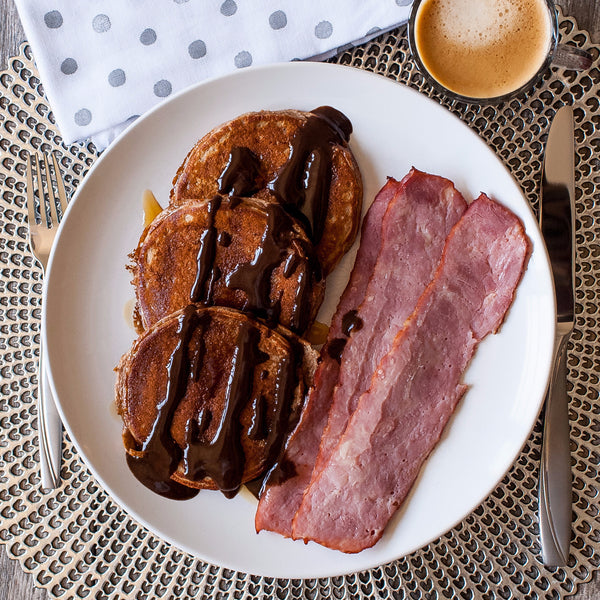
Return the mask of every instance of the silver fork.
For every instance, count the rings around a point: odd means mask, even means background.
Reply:
[[[48,260],[60,220],[66,209],[68,201],[56,156],[51,153],[54,171],[53,179],[47,155],[44,155],[42,164],[36,154],[30,154],[27,164],[27,198],[29,229],[29,241],[32,252],[45,272]],[[46,489],[59,487],[60,481],[62,426],[47,380],[45,354],[42,343],[40,344],[38,378],[38,416],[40,448],[40,469],[42,488]],[[60,214],[57,210],[57,203],[60,207]]]

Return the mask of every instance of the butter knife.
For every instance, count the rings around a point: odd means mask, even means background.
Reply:
[[[572,513],[572,485],[567,383],[567,344],[574,325],[574,134],[572,106],[565,106],[558,110],[553,120],[549,133],[545,152],[541,192],[540,225],[551,263],[556,301],[556,328],[553,364],[546,397],[539,488],[539,517],[542,559],[546,566],[566,566],[568,561],[570,545]]]

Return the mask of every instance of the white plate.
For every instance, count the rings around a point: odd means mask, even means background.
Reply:
[[[71,202],[51,259],[44,306],[44,331],[53,388],[67,430],[90,469],[115,500],[144,525],[174,545],[206,561],[253,574],[292,578],[318,577],[353,572],[382,564],[413,551],[444,533],[482,502],[510,467],[529,434],[540,409],[549,371],[554,330],[554,300],[547,256],[530,208],[509,172],[484,142],[455,116],[428,98],[402,85],[358,69],[316,63],[293,63],[243,71],[190,88],[146,115],[123,134],[93,166]],[[400,179],[413,167],[450,178],[469,201],[483,191],[511,208],[523,220],[534,250],[514,304],[500,333],[483,341],[465,377],[471,386],[411,494],[376,546],[353,556],[254,530],[255,499],[244,493],[229,501],[217,492],[202,492],[192,501],[176,503],[153,494],[137,482],[126,466],[121,439],[121,424],[112,407],[115,365],[134,339],[134,332],[127,326],[123,312],[133,293],[125,264],[141,233],[141,198],[144,188],[152,189],[161,203],[166,204],[173,175],[195,141],[214,126],[249,110],[292,108],[309,110],[328,103],[348,115],[354,127],[351,143],[364,177],[366,205],[390,176]],[[354,249],[328,281],[328,294],[319,319],[330,317],[353,262]]]

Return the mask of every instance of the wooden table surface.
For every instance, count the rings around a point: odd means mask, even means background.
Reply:
[[[22,571],[19,563],[8,558],[4,546],[0,546],[0,600],[48,600],[49,596],[45,590],[34,587],[33,577]],[[8,59],[18,53],[18,47],[25,37],[13,0],[0,0],[0,69],[6,68]],[[580,29],[585,29],[591,34],[591,38],[594,43],[600,43],[600,0],[559,0],[558,3],[562,8],[565,14],[576,18]],[[581,586],[577,593],[573,598],[577,600],[600,600],[600,577],[598,571],[591,582]]]

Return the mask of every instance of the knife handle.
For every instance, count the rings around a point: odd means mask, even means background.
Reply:
[[[569,419],[568,410],[567,377],[567,346],[569,333],[558,336],[553,366],[546,398],[542,451],[540,469],[539,504],[540,533],[543,563],[547,566],[567,566],[570,544],[572,512],[572,486]]]

